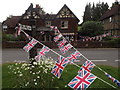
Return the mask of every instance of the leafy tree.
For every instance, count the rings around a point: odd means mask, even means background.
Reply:
[[[91,37],[95,36],[100,35],[103,33],[103,26],[100,22],[92,21],[88,21],[84,23],[81,28],[80,33],[81,36],[87,36]]]

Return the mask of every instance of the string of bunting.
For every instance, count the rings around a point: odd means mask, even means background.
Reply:
[[[91,41],[98,40],[102,40],[103,37],[106,37],[111,35],[111,33],[109,31],[108,33],[104,33],[104,34],[92,37],[84,36],[78,36],[82,39],[79,40],[84,42],[85,41]]]
[[[96,65],[89,60],[83,55],[81,53],[81,56],[87,60],[80,69],[80,72],[83,68],[89,72],[91,71],[94,66],[95,66],[101,71],[110,79],[114,82],[114,83],[120,87],[120,81],[119,81],[108,74],[106,74],[106,72]],[[57,29],[55,29],[55,32],[57,32],[59,37],[59,35],[62,35],[62,33],[59,33],[61,32]],[[75,51],[76,49],[76,52],[80,52],[78,50],[71,45],[71,48],[72,46]],[[103,34],[104,37],[108,35],[110,35],[110,33],[106,33],[108,34]],[[54,26],[53,28],[53,25],[51,28],[54,30],[54,27],[57,28],[57,27]],[[66,41],[65,37],[63,37],[63,41],[65,39]],[[65,51],[67,50],[65,49],[64,49]],[[57,37],[57,36],[56,35],[56,37]],[[69,44],[70,44],[70,43],[69,42]],[[65,46],[64,45],[64,47],[65,47]],[[112,78],[113,79],[111,79],[111,78]]]
[[[113,87],[113,88],[117,88],[112,85],[108,83],[102,79],[96,76],[91,73],[90,72],[94,66],[97,66],[91,62],[91,61],[87,59],[87,61],[83,64],[82,69],[77,64],[73,63],[75,60],[81,56],[83,56],[80,52],[76,50],[76,51],[66,58],[54,51],[43,44],[37,40],[30,36],[32,40],[25,46],[24,45],[23,49],[28,52],[30,49],[34,47],[34,44],[35,46],[37,42],[38,43],[42,45],[43,45],[43,47],[35,58],[36,58],[37,61],[39,61],[41,57],[51,50],[53,52],[59,56],[58,61],[57,61],[55,66],[54,66],[52,71],[50,72],[53,74],[57,77],[60,78],[61,75],[63,70],[64,70],[65,66],[70,62],[71,62],[75,65],[81,69],[78,71],[78,75],[67,85],[70,86],[70,87],[75,89],[76,88],[83,88],[83,85],[85,89],[86,88],[97,78],[101,80],[107,84]],[[71,47],[68,49],[66,49],[66,53],[67,51],[67,50],[71,49],[73,47],[75,49],[70,43],[66,45],[64,44],[67,42],[65,42],[62,44],[61,45],[62,42],[57,45],[60,45],[59,49],[60,47],[60,50],[65,46],[63,45],[68,46],[70,45]],[[59,41],[60,38],[63,37],[61,33],[58,31],[61,35],[60,34],[56,40],[55,37],[54,36],[54,40]],[[21,31],[28,37],[29,35],[22,30]],[[84,68],[86,63],[87,66],[88,67]],[[55,29],[56,31],[59,29]],[[65,50],[63,49],[64,50],[60,52],[62,52]],[[65,53],[65,52],[63,53],[64,55]],[[83,80],[83,82],[80,81]],[[51,29],[53,29],[52,27]],[[64,40],[66,40],[65,38]],[[91,82],[88,82],[89,81]]]

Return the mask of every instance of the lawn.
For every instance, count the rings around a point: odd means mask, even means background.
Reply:
[[[49,75],[46,74],[41,77],[44,77],[45,78],[43,82],[45,81],[44,86],[46,83],[46,87],[49,88],[57,88],[57,89],[61,88],[59,89],[64,88],[69,88],[70,90],[70,87],[66,85],[77,75],[77,70],[78,72],[79,68],[73,65],[67,65],[62,74],[59,80],[58,78],[57,78],[49,72]],[[25,75],[28,77],[23,78],[19,77],[16,75],[12,73],[9,72],[11,72],[9,68],[8,67],[9,65],[13,65],[13,67],[15,67],[17,66],[13,63],[6,63],[8,64],[3,64],[2,67],[2,88],[24,88],[26,87],[22,87],[23,83],[25,82],[23,82],[26,78],[27,80],[33,78],[33,77],[28,74]],[[118,77],[120,74],[120,72],[118,72],[118,68],[113,67],[109,66],[105,66],[101,65],[98,67],[100,67],[105,71],[117,79],[120,80],[120,78]],[[113,90],[113,88],[105,83],[101,81],[98,79],[97,79],[87,88],[91,89],[89,88],[99,88],[104,89],[102,88],[111,89]],[[116,85],[104,75],[104,73],[99,70],[95,67],[94,68],[92,71],[93,74],[101,78],[118,88],[119,90],[120,88],[117,87],[117,85]],[[43,86],[38,85],[37,86],[33,86],[27,87],[25,88],[40,88]],[[43,81],[39,80],[36,82],[40,83]],[[50,80],[50,77],[54,78],[53,77],[55,78]],[[28,71],[23,71],[23,73],[25,73]],[[39,69],[38,71],[40,71]],[[51,81],[52,80],[54,81]],[[51,83],[48,83],[49,82]]]

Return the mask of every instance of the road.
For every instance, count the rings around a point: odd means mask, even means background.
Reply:
[[[118,58],[118,48],[80,48],[78,49],[77,50],[88,59],[94,62],[95,64],[100,65],[108,65],[116,67],[120,66],[120,65],[117,64],[120,63],[120,60]],[[16,60],[17,61],[28,61],[28,59],[29,53],[28,53],[22,49],[21,49],[15,48],[17,49],[3,49],[1,53],[2,53],[2,60],[1,64],[2,63],[12,62]],[[55,60],[57,60],[58,56],[59,55],[57,55],[52,52],[50,52],[46,54],[47,57],[51,57]],[[85,61],[85,59],[81,56],[75,63],[83,64]],[[73,52],[75,51],[73,49],[71,50],[65,55],[63,56],[66,57],[72,53]],[[59,53],[61,52],[57,49],[52,49],[55,51]],[[39,48],[38,51],[40,50]]]

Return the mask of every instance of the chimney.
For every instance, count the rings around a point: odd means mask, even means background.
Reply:
[[[36,8],[40,8],[39,4],[36,4]]]

